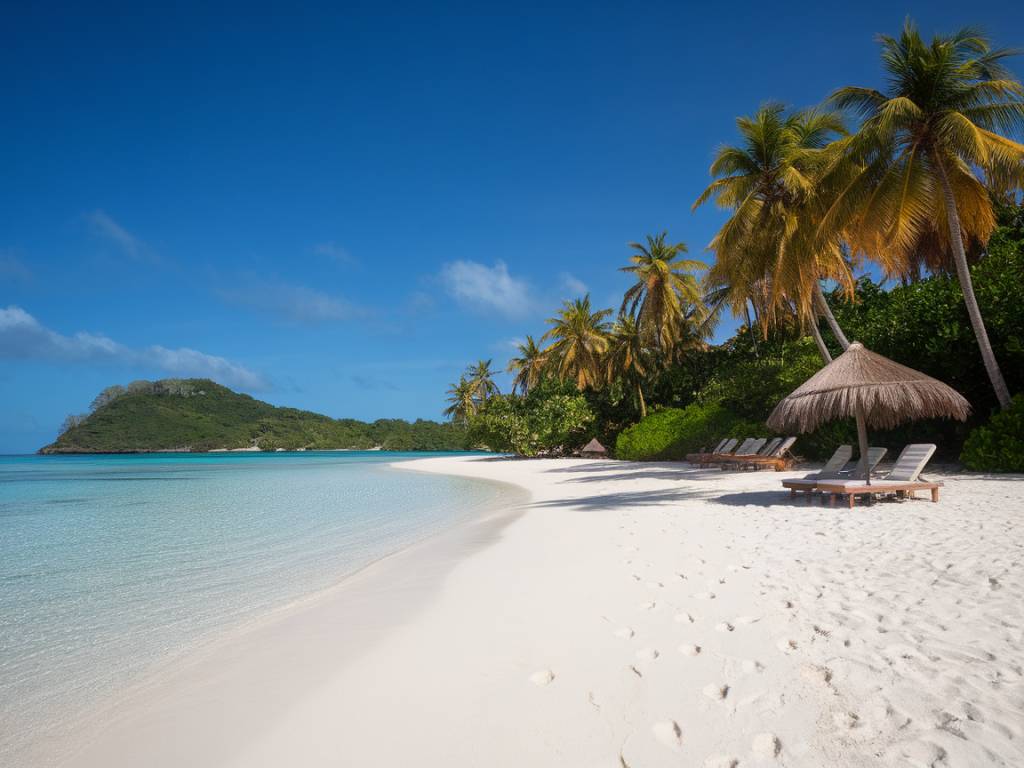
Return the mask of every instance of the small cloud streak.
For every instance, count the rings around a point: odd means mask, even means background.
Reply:
[[[226,385],[249,390],[268,389],[268,382],[260,374],[220,356],[211,355],[189,348],[172,349],[157,345],[141,348],[132,348],[121,344],[106,336],[82,332],[67,336],[47,328],[26,311],[15,305],[0,310],[0,359],[33,359],[53,362],[83,364],[96,363],[131,365],[156,369],[176,377],[197,377],[210,378]]]
[[[98,209],[88,213],[84,217],[94,235],[112,244],[131,259],[142,262],[154,263],[159,259],[148,245],[126,229],[103,210]]]
[[[460,260],[444,264],[441,271],[441,279],[448,293],[460,303],[478,310],[493,310],[509,317],[519,317],[528,313],[532,307],[528,282],[511,276],[505,263],[499,260],[491,267],[470,260]]]
[[[309,325],[345,321],[365,317],[367,313],[365,309],[345,300],[302,285],[260,281],[249,281],[241,286],[221,291],[220,296],[229,303],[280,317],[290,322]]]
[[[332,241],[327,242],[314,245],[313,252],[319,255],[325,256],[334,261],[342,264],[353,265],[357,262],[348,250]]]
[[[577,278],[573,275],[567,272],[563,272],[560,276],[560,282],[564,289],[574,297],[581,297],[585,295],[589,292],[588,287],[585,283]]]

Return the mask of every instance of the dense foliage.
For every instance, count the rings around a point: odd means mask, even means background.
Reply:
[[[985,419],[998,404],[988,381],[968,320],[959,283],[955,277],[940,274],[909,284],[888,289],[865,278],[859,282],[854,303],[834,297],[831,302],[836,316],[849,338],[861,341],[870,349],[944,381],[959,391],[970,401],[977,416]],[[1020,392],[1024,386],[1024,238],[1014,236],[1013,230],[1000,228],[991,238],[987,255],[971,268],[975,292],[981,305],[985,307],[985,322],[997,357],[1000,361],[1011,392]]]
[[[93,412],[70,420],[56,442],[42,449],[43,453],[87,453],[180,450],[202,451],[218,448],[302,449],[379,448],[386,450],[457,450],[465,448],[465,431],[458,426],[427,421],[380,420],[370,423],[347,419],[338,420],[307,411],[273,406],[204,379],[135,382],[127,387],[108,387],[94,402]]]
[[[973,430],[964,445],[961,460],[968,469],[1004,472],[1024,472],[1024,394],[1017,394],[1010,409],[996,413],[988,423]]]
[[[765,433],[764,425],[747,421],[720,405],[700,405],[695,403],[683,408],[666,408],[653,413],[620,433],[615,444],[615,456],[620,459],[635,460],[680,460],[689,453],[711,447],[722,437],[747,437]]]
[[[549,380],[522,396],[513,394],[492,396],[486,400],[469,420],[468,438],[471,445],[496,451],[512,452],[525,456],[565,453],[578,448],[586,441],[594,415],[585,397],[573,386]]]

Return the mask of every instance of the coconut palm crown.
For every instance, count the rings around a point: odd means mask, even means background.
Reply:
[[[564,302],[560,311],[547,321],[551,327],[541,340],[551,342],[546,351],[559,378],[563,380],[572,380],[580,390],[600,387],[604,379],[603,357],[608,347],[608,335],[609,327],[606,319],[611,313],[611,309],[592,310],[589,294],[583,298]]]
[[[468,380],[473,390],[473,396],[478,402],[482,402],[499,393],[499,389],[493,380],[494,373],[491,369],[492,360],[479,360],[476,364],[468,367],[464,378]]]
[[[447,392],[448,407],[444,411],[444,415],[455,423],[466,424],[471,416],[477,412],[477,403],[474,393],[474,385],[463,376],[458,383],[451,384]]]
[[[647,415],[646,403],[643,392],[642,383],[650,367],[649,361],[651,356],[649,348],[645,345],[644,336],[635,317],[627,314],[620,314],[610,332],[609,343],[605,358],[607,380],[610,385],[617,378],[621,379],[635,391],[641,418]]]
[[[890,276],[906,276],[920,261],[922,244],[930,244],[925,258],[933,269],[952,262],[962,287],[969,316],[998,399],[1004,408],[1009,406],[1010,396],[993,354],[974,293],[967,261],[967,250],[974,241],[986,242],[996,223],[987,184],[1002,192],[1024,188],[1024,145],[1010,137],[1024,135],[1024,89],[1002,63],[1013,51],[993,48],[984,34],[970,28],[926,42],[909,19],[899,37],[880,36],[882,63],[888,79],[885,91],[862,87],[844,87],[832,94],[831,103],[862,118],[861,128],[842,147],[847,158],[862,169],[836,198],[821,226],[847,230],[855,247],[871,256]]]
[[[647,235],[646,244],[628,243],[634,252],[630,258],[631,264],[620,269],[635,276],[637,282],[625,292],[620,312],[635,317],[640,331],[651,345],[668,354],[683,334],[683,322],[690,309],[702,306],[702,294],[699,282],[693,273],[707,268],[702,261],[681,258],[687,251],[686,243],[667,244],[667,231],[654,236]]]
[[[782,104],[768,103],[751,116],[738,118],[736,122],[742,144],[719,147],[709,171],[715,179],[693,203],[694,210],[710,200],[733,213],[708,246],[717,257],[705,280],[705,289],[716,292],[738,314],[750,299],[757,315],[764,320],[763,332],[794,306],[801,321],[816,324],[815,314],[825,313],[842,345],[848,343],[825,304],[820,285],[820,279],[831,278],[852,295],[855,281],[839,237],[818,237],[817,218],[823,205],[818,182],[829,168],[838,176],[830,142],[846,132],[840,114],[825,110],[804,110],[788,113]]]
[[[513,374],[512,390],[525,394],[537,386],[543,375],[547,361],[547,357],[543,349],[537,345],[532,336],[527,335],[525,342],[517,344],[518,356],[511,359],[508,364],[507,371]]]

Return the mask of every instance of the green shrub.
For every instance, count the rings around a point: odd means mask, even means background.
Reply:
[[[587,442],[594,415],[586,399],[572,385],[555,382],[545,382],[523,397],[512,395],[497,395],[486,401],[477,413],[470,417],[468,432],[470,444],[502,452],[512,452],[524,456],[535,456],[541,453],[567,453]]]
[[[1019,394],[1014,397],[1012,406],[1007,410],[996,413],[988,423],[973,430],[964,444],[961,460],[968,469],[980,471],[1013,472],[1024,472],[1024,394]]]
[[[686,454],[711,446],[723,437],[747,437],[767,434],[767,429],[764,424],[746,420],[716,404],[708,405],[691,404],[684,409],[666,408],[650,414],[638,423],[621,432],[616,440],[615,451],[616,458],[630,460],[676,460],[684,458]]]

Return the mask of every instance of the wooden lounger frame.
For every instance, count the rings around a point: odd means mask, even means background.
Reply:
[[[854,509],[856,495],[869,495],[879,493],[896,493],[899,498],[913,498],[916,491],[928,489],[931,493],[931,502],[938,502],[941,485],[935,482],[922,481],[886,483],[884,479],[869,485],[860,485],[853,487],[848,487],[841,483],[830,483],[826,481],[817,483],[817,490],[824,494],[828,494],[830,499],[830,506],[834,506],[837,496],[847,496],[849,501],[849,508]]]

